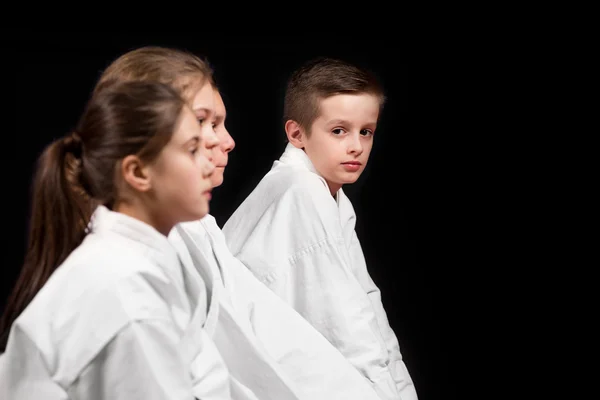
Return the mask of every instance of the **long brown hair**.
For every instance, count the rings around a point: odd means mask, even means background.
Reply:
[[[94,90],[97,91],[112,84],[129,81],[155,81],[169,85],[189,101],[194,92],[198,90],[207,82],[216,88],[212,69],[208,62],[193,54],[184,50],[157,46],[144,46],[128,52],[115,59],[102,73]]]
[[[27,252],[23,267],[9,299],[0,323],[0,333],[7,335],[12,324],[63,261],[82,241],[93,211],[99,203],[110,208],[118,198],[118,165],[123,158],[131,154],[137,155],[144,161],[151,162],[169,142],[186,102],[172,87],[155,82],[127,82],[113,85],[93,94],[74,132],[51,143],[39,158],[33,185],[31,217]]]

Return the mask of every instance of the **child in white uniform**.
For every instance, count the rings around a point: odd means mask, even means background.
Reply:
[[[0,377],[0,399],[112,399],[231,399],[233,385],[221,356],[202,327],[206,314],[206,289],[198,275],[185,269],[167,235],[175,224],[200,218],[208,213],[213,165],[200,151],[204,134],[192,111],[173,88],[158,83],[133,82],[110,87],[95,93],[86,108],[76,130],[48,146],[41,156],[35,180],[29,247],[26,261],[3,320],[10,329]]]
[[[417,398],[413,382],[403,362],[397,338],[389,325],[379,291],[368,273],[361,247],[354,229],[356,217],[352,206],[341,187],[356,181],[367,164],[384,98],[383,91],[372,76],[356,67],[338,60],[319,59],[307,63],[292,75],[287,88],[284,107],[285,129],[289,142],[282,156],[230,218],[223,229],[229,248],[252,272],[255,276],[295,309],[333,344],[372,385],[382,399],[412,400]]]

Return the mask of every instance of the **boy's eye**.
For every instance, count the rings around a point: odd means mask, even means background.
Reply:
[[[373,135],[373,131],[372,131],[368,129],[362,129],[360,133],[365,136]]]
[[[343,132],[343,129],[341,128],[337,128],[331,131],[333,132],[333,133],[337,135],[340,134],[344,133]]]

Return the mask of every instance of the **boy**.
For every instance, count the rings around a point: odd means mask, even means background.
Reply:
[[[223,231],[231,252],[249,268],[255,276],[295,309],[319,331],[368,379],[381,398],[409,400],[417,398],[414,386],[402,359],[397,338],[389,325],[378,288],[369,276],[360,244],[354,229],[356,217],[352,206],[341,187],[356,181],[367,164],[380,112],[385,99],[381,88],[373,76],[343,61],[324,58],[311,61],[292,74],[286,90],[284,109],[285,130],[289,142],[282,156],[225,224]]]

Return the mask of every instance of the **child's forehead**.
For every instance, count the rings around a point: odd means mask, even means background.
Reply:
[[[320,115],[329,112],[342,112],[360,109],[373,109],[371,110],[379,109],[380,105],[380,100],[376,95],[365,92],[358,93],[342,93],[320,98],[317,101],[316,113]]]
[[[377,124],[379,118],[380,108],[378,97],[367,93],[361,93],[359,94],[341,94],[327,97],[319,100],[314,116],[313,123],[318,120],[322,122],[329,123]]]

